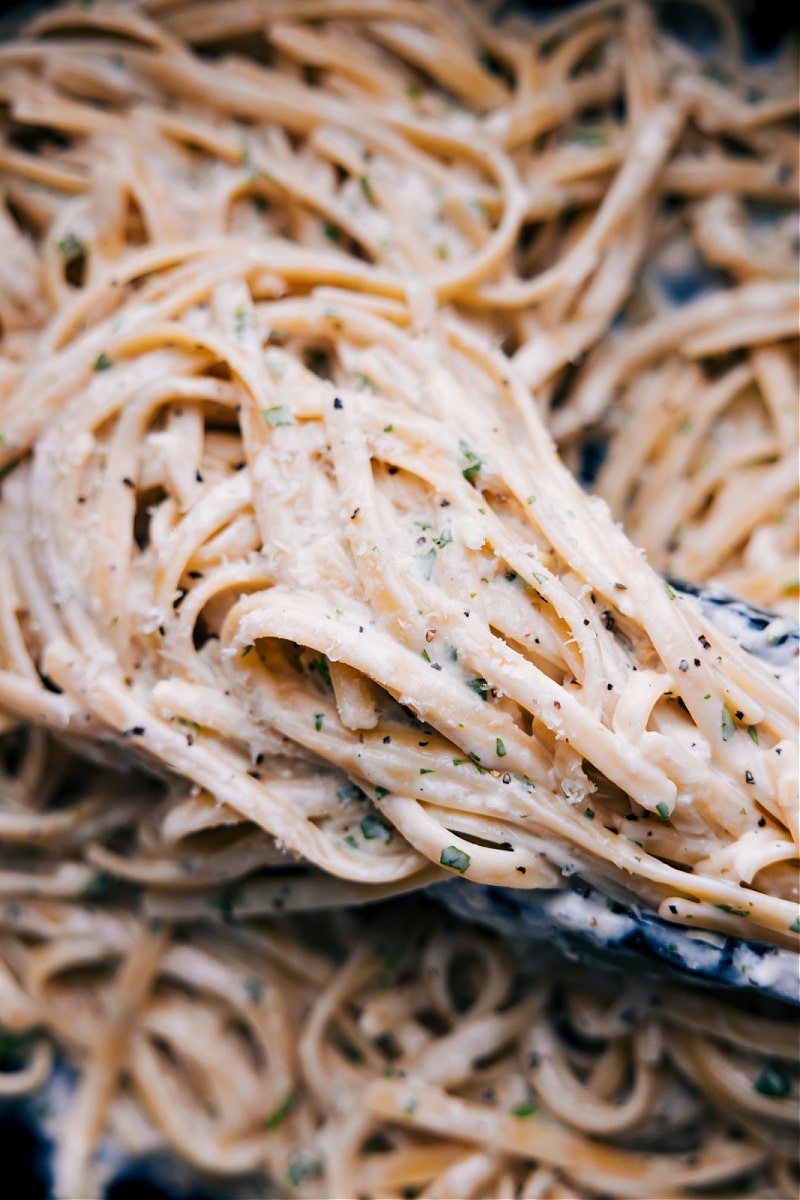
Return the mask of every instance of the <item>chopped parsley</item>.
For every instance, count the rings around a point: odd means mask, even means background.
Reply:
[[[85,884],[82,890],[82,895],[86,897],[104,893],[114,882],[114,877],[105,871],[99,871]]]
[[[747,728],[747,732],[752,741],[757,745],[759,744],[759,740],[757,728],[753,725],[749,725]]]
[[[579,144],[593,146],[607,145],[609,141],[609,135],[607,130],[599,128],[581,128],[574,131],[571,138],[572,142]]]
[[[73,233],[69,233],[57,243],[57,249],[62,256],[68,259],[86,254],[86,246]]]
[[[416,556],[419,563],[422,576],[426,580],[430,580],[432,573],[436,557],[436,550],[432,548],[420,555]]]
[[[296,423],[291,409],[285,405],[280,405],[267,408],[262,410],[262,414],[268,425],[272,427],[285,426],[290,426]]]
[[[750,914],[750,910],[746,909],[738,908],[734,906],[726,904],[720,904],[715,906],[720,910],[739,917],[747,918]]]
[[[253,324],[251,315],[245,303],[241,302],[236,307],[234,311],[234,327],[237,338],[241,340],[244,331]]]
[[[732,715],[726,704],[723,703],[721,713],[721,729],[723,742],[726,742],[732,738],[736,732],[736,725]]]
[[[379,840],[384,844],[388,844],[392,840],[394,831],[383,819],[379,814],[370,813],[361,820],[360,825],[360,829],[363,836],[366,840]]]
[[[496,757],[505,757],[507,752],[504,743],[502,739],[498,737],[496,740]]]
[[[351,373],[357,384],[359,390],[364,391],[377,392],[377,388],[374,382],[370,376],[362,371],[357,370]]]
[[[244,984],[244,989],[250,1000],[255,1004],[260,1003],[263,997],[263,983],[258,979],[254,977],[246,980]]]
[[[417,83],[410,83],[405,90],[405,93],[408,98],[415,102],[421,98],[423,93],[422,87]]]
[[[267,1131],[272,1131],[278,1128],[286,1119],[290,1114],[294,1105],[294,1098],[291,1092],[283,1100],[278,1103],[266,1119],[264,1123],[264,1129]]]
[[[315,729],[318,733],[322,730],[324,718],[324,713],[315,713],[314,721],[315,725]]]
[[[669,582],[665,580],[663,586],[669,600],[674,601],[676,598],[676,593],[669,583]]]
[[[255,182],[258,177],[258,171],[253,163],[250,149],[246,148],[241,151],[241,163],[247,173],[248,182]]]
[[[591,807],[587,807],[584,811],[584,816],[590,819],[595,819],[595,812]]]
[[[538,1105],[534,1100],[530,1099],[515,1105],[511,1110],[513,1116],[522,1119],[534,1116],[538,1111]]]
[[[467,460],[468,466],[462,470],[463,477],[469,481],[473,480],[479,473],[482,467],[482,463],[479,457],[473,452],[465,441],[461,440],[459,443],[459,447],[465,459]]]
[[[376,799],[379,801],[390,794],[390,790],[386,788],[381,786],[376,786],[375,791]]]
[[[374,190],[368,174],[362,173],[359,178],[359,182],[363,193],[370,204],[375,205],[377,202]]]
[[[367,798],[365,793],[361,788],[352,783],[336,790],[337,799],[340,803],[355,802],[362,802]]]
[[[442,534],[437,538],[433,538],[434,545],[440,549],[453,542],[453,538],[451,530],[448,528],[442,532]]]
[[[656,810],[661,819],[666,822],[670,820],[670,814],[669,809],[666,803],[662,801],[656,805]]]
[[[112,361],[106,351],[104,349],[97,357],[93,365],[93,371],[98,372],[110,369],[113,365]]]
[[[478,677],[466,681],[466,686],[480,696],[482,700],[486,701],[488,696],[489,686],[486,679],[482,677]]]
[[[445,867],[462,874],[467,871],[471,861],[470,855],[454,845],[450,845],[442,850],[440,856],[440,864]]]
[[[760,1094],[772,1098],[782,1099],[788,1097],[791,1089],[789,1080],[778,1067],[768,1066],[763,1069],[754,1083],[754,1090]]]
[[[316,670],[325,684],[329,687],[332,687],[330,668],[326,655],[322,654],[312,664],[312,668]]]
[[[317,1177],[322,1174],[323,1166],[322,1159],[307,1157],[295,1151],[290,1158],[287,1173],[287,1180],[292,1188],[297,1188],[304,1180]]]
[[[732,78],[727,70],[717,62],[709,61],[702,66],[701,73],[705,78],[722,86],[730,86],[732,82]]]

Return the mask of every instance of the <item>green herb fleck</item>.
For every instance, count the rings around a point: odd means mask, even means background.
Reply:
[[[506,756],[507,752],[504,743],[502,739],[498,737],[496,740],[496,757],[502,757]]]
[[[362,802],[367,798],[365,793],[361,788],[351,783],[336,790],[337,799],[340,803],[357,802]]]
[[[388,844],[393,838],[393,829],[382,819],[380,815],[370,813],[361,820],[360,825],[360,829],[363,836],[366,840],[376,840],[380,841],[384,844]]]
[[[432,548],[420,555],[416,556],[420,565],[422,577],[426,580],[430,580],[436,556],[436,550]]]
[[[394,427],[392,423],[388,425],[384,426],[383,431],[387,433],[391,433],[394,431]]]
[[[356,1043],[346,1036],[342,1035],[337,1040],[337,1045],[345,1057],[351,1062],[356,1064],[364,1062],[364,1056],[361,1050]]]
[[[369,375],[361,371],[356,370],[352,373],[358,387],[358,390],[376,393],[377,389],[376,385]]]
[[[283,1100],[278,1103],[266,1119],[264,1123],[264,1129],[267,1131],[272,1131],[276,1129],[285,1121],[292,1111],[294,1104],[294,1097],[290,1092]]]
[[[480,696],[482,700],[486,701],[488,696],[489,688],[487,680],[482,677],[478,677],[466,681],[466,686]]]
[[[666,803],[662,801],[656,805],[656,810],[661,819],[666,822],[670,820],[670,814],[669,809]]]
[[[263,993],[264,989],[262,981],[254,977],[247,979],[244,984],[244,989],[250,1000],[255,1004],[259,1004],[263,997]]]
[[[324,713],[315,713],[314,721],[315,725],[315,730],[318,732],[322,730],[324,718]]]
[[[573,143],[594,146],[607,145],[609,141],[609,135],[607,130],[599,128],[582,128],[574,131],[571,138]]]
[[[408,98],[415,102],[422,98],[423,90],[420,84],[415,82],[408,85],[405,90],[405,93]]]
[[[754,1084],[754,1090],[760,1094],[768,1097],[782,1099],[790,1095],[790,1083],[788,1079],[779,1068],[772,1066],[767,1066],[761,1072]]]
[[[208,897],[207,903],[209,907],[218,911],[226,924],[233,924],[235,920],[233,909],[234,904],[239,900],[240,896],[239,888],[235,886],[229,886],[219,892]]]
[[[665,580],[663,586],[669,600],[674,601],[676,598],[676,593],[669,583],[669,582]]]
[[[391,794],[389,789],[381,786],[376,786],[375,791],[376,799],[379,801],[385,797]]]
[[[538,1104],[533,1100],[528,1100],[516,1104],[511,1110],[513,1116],[522,1119],[534,1116],[538,1111]]]
[[[375,205],[377,202],[370,178],[367,173],[362,173],[359,178],[359,182],[363,193],[370,204]]]
[[[445,867],[460,873],[466,872],[470,864],[470,855],[457,847],[452,845],[442,849],[440,857],[440,864]]]
[[[69,233],[57,243],[57,249],[62,256],[68,259],[82,255],[86,253],[86,247],[73,233]]]
[[[736,732],[736,725],[727,705],[723,704],[721,714],[721,722],[722,739],[725,743],[732,738]]]
[[[732,81],[731,77],[727,70],[719,64],[713,61],[709,61],[702,66],[701,74],[707,79],[723,86],[729,86]]]
[[[336,244],[342,240],[342,233],[339,227],[328,222],[326,222],[323,227],[323,232],[325,237]]]
[[[442,534],[437,538],[433,538],[434,545],[441,549],[453,542],[453,538],[451,530],[448,528],[442,532]]]
[[[789,927],[789,931],[795,933],[800,933],[800,916],[795,918],[795,919]]]
[[[757,745],[759,744],[758,729],[753,725],[748,725],[747,732],[752,741]]]
[[[332,687],[330,668],[326,655],[322,654],[312,663],[312,667],[316,670],[327,687]]]
[[[110,369],[113,365],[112,361],[106,351],[104,349],[97,357],[93,365],[93,370],[96,372],[104,371]]]
[[[291,409],[285,405],[280,405],[267,408],[262,410],[262,414],[268,425],[272,427],[286,426],[290,426],[296,423]]]
[[[296,1188],[306,1179],[317,1177],[322,1174],[323,1166],[322,1161],[318,1158],[308,1158],[296,1152],[290,1158],[287,1173],[287,1180],[291,1187]]]
[[[247,644],[249,645],[244,646],[239,657],[243,658],[247,657],[254,648],[252,644]]]
[[[469,481],[473,480],[481,471],[482,463],[478,456],[473,452],[465,441],[461,440],[458,444],[462,454],[469,464],[462,472],[463,477]]]
[[[241,339],[245,330],[253,324],[251,315],[245,303],[241,302],[236,307],[234,311],[234,327],[237,338]]]
[[[92,896],[104,893],[115,881],[113,876],[105,871],[99,871],[87,882],[82,891],[83,896]]]
[[[731,905],[724,904],[720,904],[715,906],[720,910],[739,917],[747,918],[750,914],[750,910],[736,907]]]
[[[256,181],[258,177],[258,172],[253,163],[250,149],[244,148],[241,153],[240,160],[247,173],[248,181],[252,183]]]
[[[592,808],[587,806],[587,807],[584,811],[584,816],[590,819],[595,819],[595,813]]]

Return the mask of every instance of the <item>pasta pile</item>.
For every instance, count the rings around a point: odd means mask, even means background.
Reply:
[[[201,1170],[268,1172],[305,1195],[602,1195],[680,1194],[698,1184],[787,1188],[786,1111],[793,1095],[783,1023],[751,1013],[718,1030],[708,1004],[676,992],[675,1016],[657,1011],[647,985],[624,984],[624,1007],[590,999],[580,970],[514,971],[489,938],[466,1016],[430,974],[430,961],[475,935],[439,926],[413,944],[404,982],[383,986],[378,918],[300,919],[303,910],[354,905],[457,877],[517,889],[566,887],[576,874],[609,896],[685,926],[798,948],[797,710],[791,682],[743,650],[663,575],[721,584],[775,612],[774,637],[785,635],[797,601],[797,471],[796,88],[787,54],[768,67],[744,62],[738,25],[724,0],[706,0],[695,12],[717,32],[714,52],[699,54],[669,29],[669,5],[600,0],[540,24],[490,18],[463,0],[142,0],[53,8],[0,49],[0,760],[0,1023],[15,1030],[46,1028],[82,1069],[78,1102],[59,1146],[59,1195],[76,1188],[109,1118],[132,1149],[165,1143]],[[37,1087],[51,1068],[43,1040],[13,1088]],[[648,1157],[663,1123],[675,1134],[662,1159]],[[576,1036],[555,1027],[560,996]],[[326,932],[353,957],[319,951]],[[787,1083],[764,1098],[763,1071]],[[524,1123],[541,1102],[547,1131]],[[702,1148],[685,1140],[703,1115]]]
[[[140,1157],[168,1148],[198,1171],[224,1180],[222,1194],[231,1195],[231,1178],[260,1179],[255,1196],[498,1197],[676,1197],[693,1194],[789,1198],[796,1188],[794,1129],[799,1075],[793,1019],[780,1012],[751,1013],[714,994],[529,957],[468,926],[403,901],[340,915],[195,925],[179,932],[157,920],[143,921],[119,898],[102,906],[30,899],[4,912],[0,985],[5,1026],[2,1092],[39,1089],[52,1070],[52,1038],[80,1068],[80,1088],[68,1098],[52,1084],[33,1110],[56,1139],[55,1190],[58,1196],[100,1195],[104,1177],[122,1150]]]

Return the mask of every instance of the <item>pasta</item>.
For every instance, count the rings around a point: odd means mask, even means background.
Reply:
[[[796,1090],[781,1020],[751,1013],[718,1039],[707,1004],[676,991],[675,1015],[655,1014],[652,993],[624,985],[635,1019],[604,1015],[586,999],[586,976],[553,963],[530,979],[487,937],[480,996],[463,1019],[428,973],[448,926],[420,935],[406,982],[380,1000],[380,953],[371,915],[303,921],[302,910],[362,904],[457,877],[515,889],[564,888],[576,874],[608,896],[681,925],[797,950],[797,714],[791,676],[752,657],[658,572],[717,583],[774,611],[773,640],[789,632],[797,597],[797,294],[791,206],[796,198],[796,91],[786,70],[743,66],[738,26],[722,2],[701,6],[721,37],[711,60],[676,38],[658,5],[596,2],[544,24],[492,21],[461,0],[229,0],[228,4],[144,0],[52,9],[0,49],[2,236],[0,279],[0,717],[7,797],[0,812],[0,891],[5,897],[0,1022],[13,1029],[49,1028],[85,1071],[57,1160],[61,1194],[80,1186],[95,1142],[110,1119],[133,1149],[164,1142],[201,1170],[269,1172],[302,1194],[551,1195],[653,1195],[754,1175],[777,1196],[789,1179],[786,1116]],[[603,1051],[552,1041],[556,995],[603,1041]],[[745,1123],[744,1141],[710,1115],[696,1163],[679,1151],[700,1104]],[[498,1062],[451,1071],[454,1047],[497,1038]],[[645,1162],[662,1100],[677,1148]],[[15,1087],[37,1087],[51,1065],[43,1041]],[[420,1091],[409,1111],[404,1082],[379,1077],[388,1057],[412,1073]],[[313,944],[320,934],[359,946],[345,965]],[[541,1135],[512,1109],[529,1103],[549,1113]],[[210,1048],[235,1062],[235,1088],[215,1069]],[[520,1065],[534,1042],[546,1047],[547,1068]],[[320,1142],[321,1163],[292,1158],[299,1144]],[[359,1071],[342,1063],[342,1038],[356,1039]],[[380,1050],[395,1019],[411,1040]],[[781,1077],[780,1096],[755,1086],[765,1070]],[[443,1032],[418,1018],[430,997]]]
[[[257,926],[205,925],[171,935],[167,926],[142,923],[120,905],[89,911],[71,902],[25,901],[3,933],[3,1016],[19,1033],[18,1052],[30,1062],[19,1085],[33,1085],[49,1072],[48,1043],[33,1034],[44,1021],[83,1069],[81,1089],[69,1108],[54,1089],[39,1105],[45,1128],[57,1134],[56,1185],[58,1195],[99,1195],[111,1138],[138,1156],[167,1146],[198,1170],[229,1178],[267,1172],[255,1195],[483,1197],[684,1196],[698,1194],[789,1198],[796,1188],[794,1127],[798,1092],[795,1022],[784,1014],[750,1014],[723,998],[654,980],[610,975],[520,953],[477,931],[436,916],[412,900],[341,916],[272,919]],[[88,1173],[81,1161],[102,1129],[101,1152]]]

